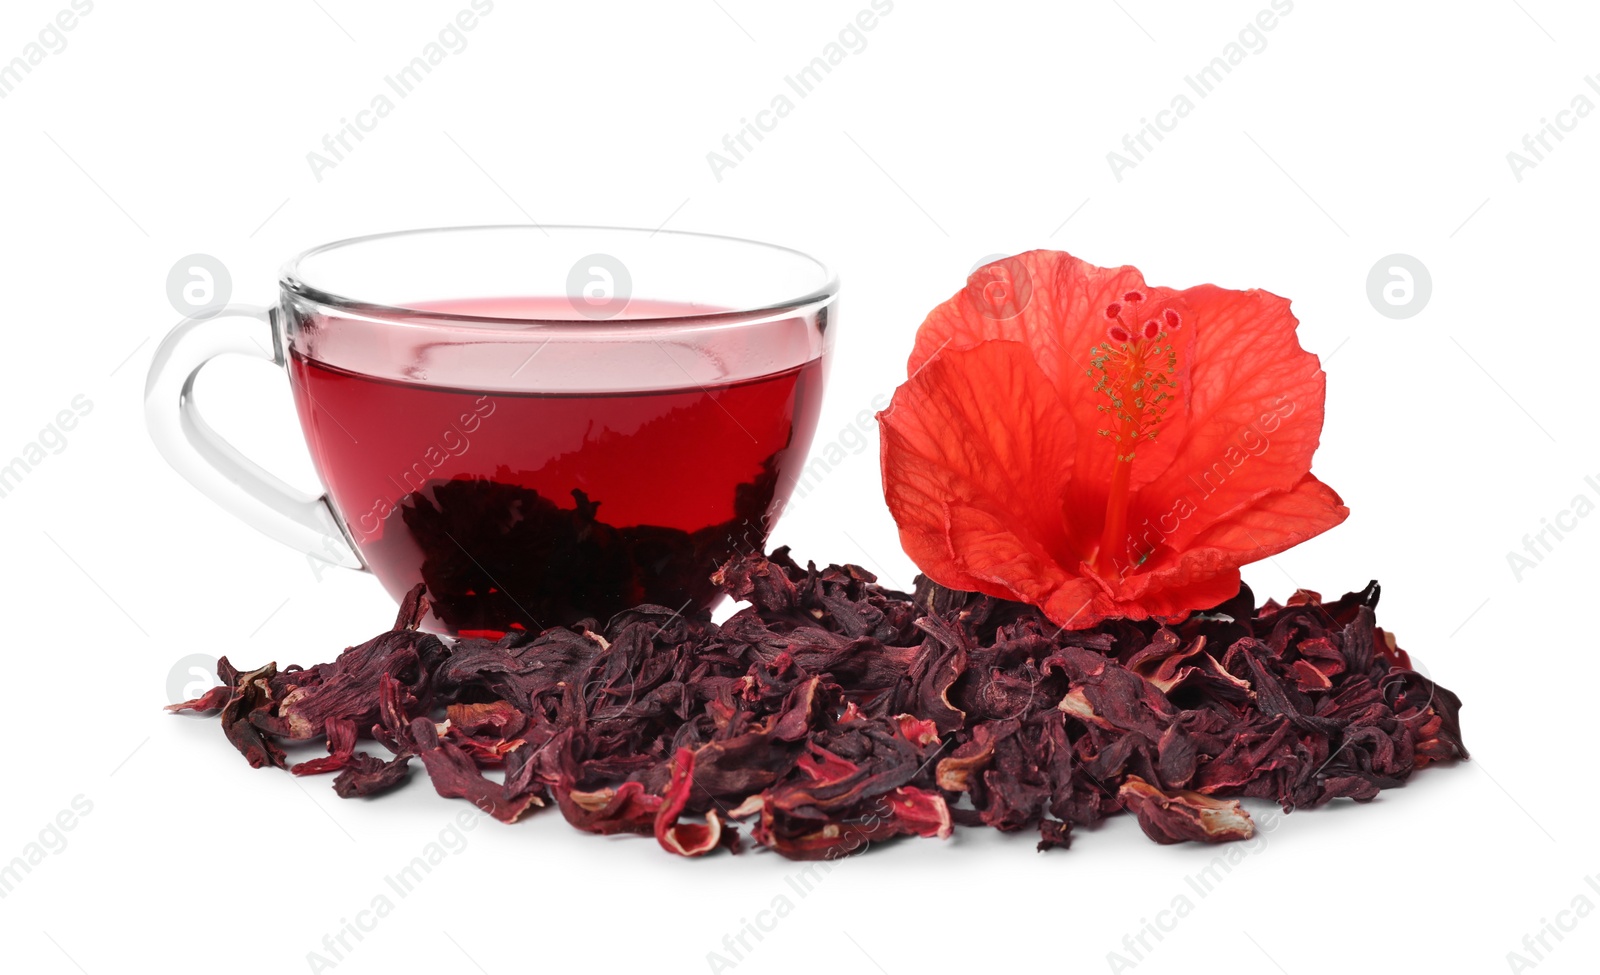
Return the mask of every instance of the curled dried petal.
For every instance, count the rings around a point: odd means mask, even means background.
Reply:
[[[672,762],[671,779],[664,800],[656,814],[654,832],[659,844],[669,852],[688,857],[701,856],[716,848],[722,842],[722,823],[714,810],[706,812],[704,824],[677,822],[687,803],[693,782],[695,759],[694,751],[685,748],[678,751]]]
[[[1136,776],[1129,776],[1120,788],[1118,796],[1135,813],[1142,828],[1149,837],[1159,843],[1166,844],[1188,841],[1215,843],[1246,839],[1254,836],[1254,824],[1247,812],[1237,800],[1217,800],[1193,791],[1166,792]]]

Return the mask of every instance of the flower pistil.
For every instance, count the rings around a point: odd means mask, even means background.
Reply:
[[[1106,332],[1107,339],[1090,349],[1090,367],[1084,371],[1095,383],[1094,390],[1107,400],[1096,407],[1108,424],[1095,432],[1117,443],[1100,544],[1090,562],[1101,573],[1109,572],[1126,554],[1126,531],[1132,468],[1138,443],[1156,440],[1157,433],[1177,390],[1177,354],[1168,336],[1182,324],[1182,316],[1172,307],[1153,313],[1137,326],[1146,296],[1142,291],[1130,290],[1103,310],[1110,323]]]

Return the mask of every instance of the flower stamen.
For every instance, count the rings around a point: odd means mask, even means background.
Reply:
[[[1101,542],[1091,561],[1096,568],[1105,571],[1126,560],[1126,528],[1132,468],[1138,443],[1154,440],[1176,392],[1177,355],[1167,333],[1183,322],[1178,312],[1169,308],[1146,320],[1139,329],[1130,328],[1122,316],[1123,306],[1114,302],[1105,309],[1106,317],[1116,322],[1107,328],[1108,340],[1090,349],[1090,367],[1085,373],[1095,381],[1094,390],[1107,400],[1096,407],[1107,419],[1107,425],[1096,432],[1113,440],[1117,446]],[[1146,294],[1130,289],[1121,298],[1130,306],[1145,302]]]

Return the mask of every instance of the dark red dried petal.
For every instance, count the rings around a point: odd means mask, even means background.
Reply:
[[[251,766],[257,768],[267,765],[281,768],[285,766],[285,751],[268,736],[257,728],[253,719],[257,713],[268,713],[276,703],[271,681],[277,674],[276,664],[268,664],[257,670],[239,674],[232,695],[221,711],[221,723],[227,737],[244,756]]]
[[[901,787],[896,789],[885,798],[894,827],[894,833],[888,835],[913,835],[927,837],[949,838],[953,831],[952,819],[946,801],[936,792],[910,787]]]
[[[916,717],[910,714],[902,714],[894,717],[900,734],[913,744],[921,746],[937,744],[941,739],[936,723],[928,719]]]
[[[532,808],[544,805],[537,795],[508,796],[502,786],[484,777],[469,756],[454,744],[440,740],[433,725],[427,718],[416,718],[410,728],[413,749],[423,763],[439,795],[449,798],[466,798],[482,811],[503,822],[513,823]]]
[[[1236,800],[1218,800],[1190,791],[1167,793],[1135,776],[1130,776],[1120,788],[1119,797],[1135,813],[1142,828],[1156,842],[1166,844],[1188,841],[1215,843],[1249,838],[1254,835],[1254,825],[1247,811]]]
[[[420,592],[406,599],[395,628],[314,668],[268,666],[246,673],[219,661],[223,686],[182,707],[220,707],[224,731],[252,765],[285,763],[280,741],[326,738],[329,755],[296,765],[297,774],[336,770],[335,791],[345,797],[372,795],[405,781],[411,756],[420,758],[441,795],[470,799],[495,817],[511,822],[551,795],[571,824],[589,832],[651,834],[675,854],[696,855],[740,843],[733,821],[753,816],[753,839],[787,858],[822,859],[851,855],[882,839],[949,834],[953,822],[1010,831],[1037,827],[1044,847],[1065,846],[1072,830],[1128,809],[1158,841],[1217,840],[1242,832],[1249,820],[1226,799],[1256,796],[1298,810],[1341,799],[1363,802],[1429,764],[1464,758],[1457,696],[1410,669],[1410,659],[1375,622],[1376,584],[1328,603],[1309,590],[1259,607],[1247,587],[1217,607],[1169,626],[1109,619],[1088,630],[1064,632],[1031,607],[919,581],[912,596],[883,588],[861,568],[799,566],[783,550],[723,566],[722,585],[752,602],[722,625],[664,607],[640,606],[607,621],[447,644],[414,629],[424,610]],[[373,738],[397,756],[389,762],[355,748]],[[484,773],[502,766],[503,785]]]
[[[186,711],[194,711],[198,712],[219,710],[224,707],[231,697],[234,689],[231,685],[216,685],[197,698],[182,702],[169,705],[164,710],[175,713]]]
[[[621,833],[649,835],[654,832],[657,815],[663,801],[661,797],[647,793],[640,782],[627,782],[616,788],[606,788],[589,792],[556,789],[556,799],[565,818],[575,827],[584,831],[606,835]]]
[[[1036,847],[1037,851],[1042,852],[1058,848],[1064,849],[1069,847],[1072,839],[1070,823],[1053,820],[1040,820],[1038,827],[1041,838]]]
[[[326,736],[329,753],[326,757],[309,760],[295,765],[289,770],[296,775],[309,775],[337,771],[345,767],[353,756],[357,738],[357,731],[355,723],[347,719],[331,719],[326,725]]]
[[[973,737],[958,747],[950,756],[939,761],[936,770],[936,781],[939,788],[951,792],[965,792],[973,788],[973,776],[983,771],[991,762],[994,752],[994,733],[989,725],[981,725],[974,729]]]
[[[717,847],[722,841],[722,822],[715,811],[706,812],[704,824],[678,822],[678,818],[686,806],[693,783],[695,756],[691,749],[680,749],[674,757],[671,767],[671,776],[666,795],[656,815],[653,832],[661,846],[669,852],[688,857],[704,855]]]
[[[373,795],[394,787],[405,780],[409,772],[410,755],[402,755],[387,762],[362,752],[355,753],[334,781],[334,790],[341,798],[353,798]]]

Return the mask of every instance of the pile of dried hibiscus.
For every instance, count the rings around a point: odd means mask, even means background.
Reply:
[[[886,589],[860,567],[801,568],[782,550],[728,564],[715,578],[722,591],[751,604],[722,625],[644,605],[599,623],[449,643],[415,628],[425,612],[421,585],[404,601],[395,628],[321,666],[239,670],[223,659],[220,687],[172,710],[220,710],[225,733],[253,766],[288,766],[281,742],[326,739],[329,755],[291,766],[296,775],[337,772],[333,787],[341,797],[369,796],[402,783],[416,757],[442,796],[466,798],[505,823],[553,801],[571,824],[588,832],[653,834],[668,851],[691,856],[740,845],[737,823],[748,821],[752,840],[795,859],[832,858],[897,835],[949,836],[953,824],[1039,830],[1042,849],[1068,844],[1071,830],[1128,809],[1157,843],[1248,838],[1254,827],[1236,797],[1271,798],[1290,811],[1340,798],[1368,800],[1430,762],[1464,758],[1457,696],[1422,676],[1374,619],[1378,585],[1328,603],[1308,591],[1257,608],[1248,587],[1221,605],[1170,625],[1107,618],[1090,630],[1065,631],[1029,605],[946,589],[920,578],[914,596]],[[394,754],[388,761],[356,748],[372,738]]]

